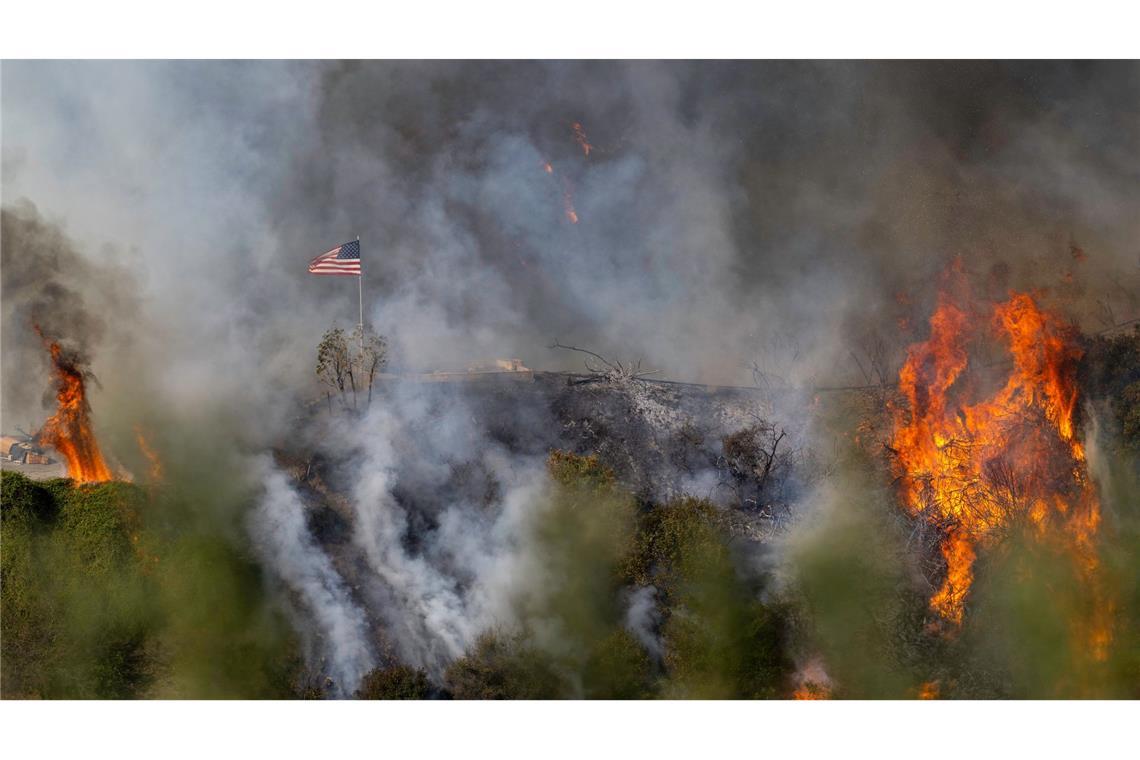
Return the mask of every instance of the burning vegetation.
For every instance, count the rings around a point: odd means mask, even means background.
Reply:
[[[904,507],[939,533],[939,551],[946,565],[943,580],[928,602],[932,611],[953,630],[962,625],[979,550],[999,540],[1005,530],[1026,524],[1042,542],[1061,543],[1077,565],[1092,594],[1096,594],[1097,556],[1093,541],[1100,524],[1100,502],[1089,476],[1084,447],[1076,433],[1074,417],[1078,399],[1077,372],[1082,353],[1076,331],[1026,293],[1011,293],[1007,301],[978,311],[945,289],[930,320],[930,338],[910,347],[898,381],[906,404],[895,408],[891,443]],[[1104,659],[1111,637],[1106,616],[1107,602],[1100,600],[1089,630],[1089,645],[1097,659]],[[1012,359],[980,368],[970,348],[996,337]],[[998,386],[992,390],[987,371],[997,371]]]
[[[113,476],[100,449],[92,427],[90,406],[86,394],[86,381],[89,376],[80,366],[75,356],[61,348],[59,343],[44,339],[51,357],[56,383],[57,411],[45,423],[35,438],[42,444],[54,448],[65,461],[69,477],[79,483],[93,483],[111,480]]]

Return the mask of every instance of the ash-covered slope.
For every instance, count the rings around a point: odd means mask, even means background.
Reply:
[[[771,406],[757,389],[728,388],[639,380],[619,380],[554,373],[538,373],[531,384],[484,381],[461,390],[485,416],[481,421],[491,437],[519,454],[543,455],[555,448],[596,456],[616,473],[620,481],[645,501],[663,501],[685,494],[703,496],[725,506],[756,510],[784,502],[794,474],[792,465],[801,445],[799,435],[772,419]]]
[[[391,381],[379,385],[371,409],[361,415],[315,404],[299,422],[298,437],[280,446],[280,454],[291,463],[305,463],[302,479],[342,485],[354,469],[354,454],[342,447],[345,426],[357,430],[353,440],[368,439],[371,413],[384,410],[414,422],[401,437],[411,461],[401,460],[396,468],[397,489],[408,502],[423,501],[432,490],[416,461],[434,460],[431,449],[439,449],[452,473],[447,482],[451,495],[477,500],[495,492],[497,485],[479,474],[477,463],[488,445],[515,459],[543,458],[555,449],[596,457],[615,473],[619,482],[643,501],[660,503],[686,494],[708,499],[719,505],[768,518],[781,512],[809,474],[798,467],[807,455],[803,431],[774,417],[771,399],[758,389],[643,380],[620,380],[563,373],[535,372],[518,377],[511,373],[495,373],[455,382]],[[454,434],[459,418],[470,449],[455,445]]]

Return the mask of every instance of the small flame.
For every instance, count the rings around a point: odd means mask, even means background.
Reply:
[[[568,187],[564,192],[564,200],[566,217],[571,223],[576,224],[578,223],[579,219],[578,215],[574,207],[571,193]]]
[[[833,682],[827,673],[822,660],[818,657],[813,657],[796,672],[794,679],[797,685],[792,698],[798,700],[828,700],[832,698]]]
[[[575,209],[571,189],[571,183],[564,175],[561,179],[561,183],[563,191],[564,211],[566,219],[573,224],[579,223],[579,217]],[[552,164],[547,161],[543,163],[543,169],[547,174],[554,175],[554,170]]]
[[[58,404],[57,412],[46,421],[36,437],[42,444],[54,448],[65,461],[69,477],[79,483],[101,482],[111,480],[113,476],[101,452],[93,431],[90,414],[90,407],[86,397],[84,373],[66,356],[57,343],[45,339],[53,364],[58,388],[56,397]]]
[[[940,685],[938,681],[930,681],[922,684],[919,688],[917,696],[919,700],[937,700],[940,696]]]
[[[156,482],[162,481],[164,477],[164,469],[161,461],[157,453],[148,442],[141,429],[135,426],[136,441],[141,452],[149,463],[149,476],[151,481]]]
[[[800,701],[827,700],[831,698],[830,690],[825,686],[818,684],[809,682],[799,686],[793,694],[794,699]]]
[[[582,149],[585,157],[588,157],[592,149],[591,145],[588,141],[586,134],[582,125],[578,122],[573,122],[572,128],[574,139]]]

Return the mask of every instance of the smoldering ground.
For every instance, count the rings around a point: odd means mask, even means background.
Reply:
[[[41,367],[23,315],[45,303],[36,281],[74,293],[82,315],[56,300],[46,312],[91,353],[97,427],[118,460],[139,460],[132,429],[143,425],[195,497],[195,520],[225,525],[226,540],[245,545],[246,512],[268,493],[295,507],[271,468],[247,467],[248,458],[296,434],[297,400],[314,397],[311,349],[332,320],[355,322],[355,289],[337,278],[309,278],[302,268],[308,258],[358,234],[363,242],[367,319],[390,337],[395,367],[427,368],[511,355],[542,368],[577,368],[577,357],[548,348],[554,337],[660,370],[665,377],[751,385],[759,375],[783,388],[866,383],[891,372],[930,311],[938,272],[956,255],[991,294],[1039,286],[1089,331],[1134,318],[1140,305],[1138,72],[1131,63],[325,63],[15,63],[3,67],[3,202],[11,214],[25,198],[37,204],[42,241],[4,233],[4,419],[43,420]],[[314,655],[334,664],[341,681],[387,655],[359,642],[361,609],[389,629],[395,657],[438,671],[488,625],[512,617],[501,602],[469,595],[510,589],[522,531],[512,517],[545,478],[535,460],[518,460],[469,424],[464,403],[437,409],[414,396],[372,411],[350,446],[366,465],[349,473],[354,537],[379,583],[350,595],[303,537],[288,521],[252,540],[271,541],[266,570],[299,594]],[[488,514],[461,500],[435,508],[445,518],[419,547],[383,473],[399,469],[406,483],[445,484],[440,466],[476,461],[507,485]],[[810,389],[771,414],[790,424],[802,420]],[[834,433],[813,429],[811,447],[827,450]],[[295,568],[282,561],[284,541],[302,549]],[[231,480],[220,499],[206,484]]]

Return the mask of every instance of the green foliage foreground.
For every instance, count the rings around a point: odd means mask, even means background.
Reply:
[[[547,463],[553,486],[537,506],[529,537],[538,564],[514,603],[518,626],[488,631],[434,683],[422,672],[396,663],[369,673],[355,691],[362,699],[786,698],[794,688],[793,663],[819,657],[826,665],[833,697],[900,698],[914,697],[921,684],[933,684],[942,698],[1138,697],[1140,584],[1136,553],[1140,481],[1128,446],[1096,456],[1105,517],[1100,539],[1102,578],[1117,611],[1112,654],[1105,662],[1089,663],[1073,625],[1088,602],[1085,587],[1047,545],[1015,534],[979,559],[965,627],[948,635],[931,629],[920,568],[907,544],[910,529],[870,462],[853,455],[842,460],[831,489],[818,492],[816,509],[788,541],[783,565],[793,578],[776,592],[770,580],[733,541],[722,512],[703,499],[683,498],[661,504],[638,503],[595,458],[554,451]],[[215,515],[206,520],[193,509],[195,491],[112,483],[78,486],[67,480],[35,482],[15,472],[2,475],[0,691],[5,698],[249,697],[286,698],[327,696],[314,675],[304,671],[288,625],[265,599],[262,577]],[[652,608],[637,626],[628,618],[634,593]],[[245,497],[238,488],[224,503],[240,504]]]
[[[764,577],[737,572],[729,538],[716,509],[706,501],[688,498],[661,505],[638,504],[615,483],[613,473],[593,458],[555,451],[547,463],[555,487],[534,532],[537,554],[543,557],[549,582],[519,601],[521,630],[490,632],[448,670],[445,684],[455,698],[738,698],[777,697],[786,694],[790,664],[784,655],[785,617],[781,608],[761,603]],[[629,631],[625,617],[629,592],[649,587],[653,590],[657,623],[648,634],[657,639],[659,652],[653,652]]]
[[[299,665],[285,625],[264,607],[257,570],[222,536],[194,528],[178,517],[185,512],[176,496],[117,481],[79,486],[65,479],[37,483],[19,473],[3,472],[0,487],[2,518],[0,525],[0,693],[5,698],[292,697],[292,678]]]
[[[289,697],[321,695],[305,681],[287,626],[265,605],[258,571],[225,536],[190,518],[183,497],[165,489],[117,482],[78,486],[65,479],[40,483],[7,471],[3,476],[2,693],[8,698]],[[471,698],[528,698],[771,697],[785,693],[789,666],[784,657],[782,614],[758,602],[763,583],[741,581],[716,509],[693,498],[663,505],[637,505],[595,458],[555,452],[548,463],[553,485],[530,537],[542,562],[543,581],[516,599],[520,628],[486,633],[470,653],[450,667],[442,688],[430,686],[425,673],[397,665],[371,672],[359,686],[355,696],[368,699]],[[652,587],[656,617],[645,633],[659,642],[653,647],[630,632],[626,618],[630,591]]]

